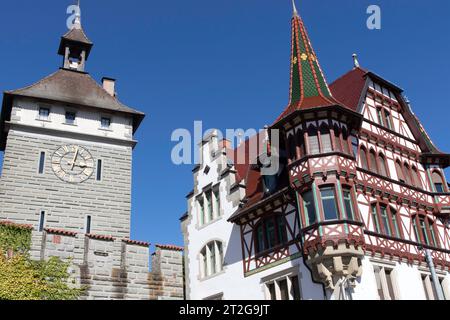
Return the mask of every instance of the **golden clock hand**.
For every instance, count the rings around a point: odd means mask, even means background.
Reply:
[[[78,156],[79,151],[79,147],[77,147],[73,160],[71,164],[71,171],[73,171],[76,161],[76,160]]]

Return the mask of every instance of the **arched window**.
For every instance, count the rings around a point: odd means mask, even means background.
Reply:
[[[317,129],[312,125],[310,125],[308,129],[308,139],[309,149],[309,153],[313,155],[321,153],[320,152],[319,139]]]
[[[409,165],[405,162],[403,167],[404,171],[404,174],[405,182],[410,185],[413,185],[412,176],[411,170]]]
[[[438,247],[439,245],[438,239],[436,236],[437,232],[436,231],[434,222],[430,219],[424,215],[418,214],[412,218],[413,226],[417,241],[424,244],[434,247]]]
[[[317,216],[315,206],[314,198],[312,190],[311,190],[302,194],[304,212],[305,214],[305,227],[313,224],[317,222]]]
[[[415,186],[419,188],[423,188],[419,171],[417,169],[414,165],[412,168],[412,175],[414,186]]]
[[[446,191],[445,185],[442,177],[440,173],[436,171],[435,170],[432,174],[432,181],[436,192],[439,193],[445,193]]]
[[[334,134],[335,145],[336,151],[342,152],[344,151],[342,146],[341,137],[341,131],[338,125],[336,123],[333,128]]]
[[[370,152],[370,162],[369,167],[370,165],[370,170],[375,173],[378,173],[377,165],[376,154],[374,150],[372,149]]]
[[[287,236],[285,220],[283,216],[278,215],[274,215],[267,218],[261,219],[256,228],[255,247],[257,253],[262,253],[269,250],[274,248],[283,244],[287,241]]]
[[[405,180],[402,166],[400,161],[398,159],[396,162],[396,168],[398,179],[400,182],[405,183]]]
[[[209,277],[222,271],[223,269],[223,246],[222,242],[218,241],[212,241],[202,248],[200,255],[201,269],[201,277],[204,278]]]
[[[324,153],[328,153],[333,151],[332,149],[332,145],[330,131],[327,125],[326,124],[322,124],[320,128],[321,148],[321,152]]]
[[[342,127],[342,135],[343,151],[346,153],[350,155],[352,154],[350,149],[349,142],[349,135],[347,129],[344,127]]]
[[[334,186],[326,186],[328,187],[324,187],[320,188],[320,192],[322,204],[324,219],[325,221],[334,220],[338,220],[339,218],[339,214],[336,199],[335,189]]]
[[[305,142],[304,137],[304,133],[302,129],[298,129],[296,133],[297,139],[297,157],[300,158],[304,157],[306,155]]]
[[[360,159],[361,167],[366,170],[368,170],[369,169],[368,165],[367,152],[365,148],[363,147],[361,147],[360,150]]]
[[[388,176],[388,169],[385,157],[384,156],[381,152],[378,157],[378,162],[379,174],[380,174],[386,177]]]

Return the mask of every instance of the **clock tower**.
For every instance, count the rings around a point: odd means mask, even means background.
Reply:
[[[86,35],[81,24],[81,18],[77,16],[71,29],[61,38],[58,54],[63,57],[61,69],[27,87],[4,92],[0,126],[0,150],[4,151],[4,160],[0,186],[0,219],[33,226],[33,237],[32,256],[38,258],[41,254],[41,235],[47,229],[128,239],[130,235],[132,158],[132,151],[136,144],[133,136],[145,115],[125,105],[118,100],[115,89],[115,79],[104,78],[100,86],[85,69],[93,44]]]

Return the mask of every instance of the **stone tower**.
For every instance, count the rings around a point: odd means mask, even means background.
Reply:
[[[81,24],[80,16],[76,16],[73,27],[61,38],[58,54],[63,57],[62,68],[26,88],[4,92],[0,126],[0,150],[5,152],[0,187],[0,223],[11,223],[30,226],[32,231],[31,257],[37,260],[55,256],[72,259],[74,265],[71,269],[80,284],[89,286],[86,298],[97,299],[151,299],[151,275],[149,271],[149,243],[130,240],[132,152],[137,142],[132,138],[145,115],[123,104],[116,98],[115,79],[103,78],[103,84],[99,85],[86,71],[86,63],[90,55],[93,44],[86,35]],[[182,275],[178,281],[182,288]]]

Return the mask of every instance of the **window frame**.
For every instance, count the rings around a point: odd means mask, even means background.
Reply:
[[[436,222],[431,219],[428,215],[419,212],[411,217],[412,222],[412,226],[418,243],[432,247],[437,248],[441,247],[438,230],[437,229]],[[422,226],[422,220],[426,224]],[[425,233],[424,235],[423,228],[425,226]],[[419,236],[419,239],[417,239],[417,236]],[[430,241],[431,238],[432,244]]]
[[[359,152],[359,158],[360,164],[362,169],[369,171],[370,171],[368,155],[367,156],[367,151],[366,147],[362,146],[361,145]]]
[[[40,106],[39,105],[38,110],[37,120],[42,121],[50,121],[51,107],[49,106]],[[47,114],[46,116],[42,116],[41,114],[41,110],[47,110]]]
[[[431,177],[433,189],[435,193],[448,193],[448,189],[446,185],[446,182],[443,176],[439,171],[435,169],[431,173]],[[442,186],[442,190],[443,192],[437,190],[439,189],[435,186],[438,184],[441,184]],[[439,179],[439,181],[436,180],[435,177]]]
[[[321,208],[321,221],[337,221],[342,219],[342,214],[339,206],[338,199],[338,193],[336,190],[336,185],[334,184],[324,184],[320,186],[319,187],[320,204]],[[326,219],[325,215],[324,200],[322,193],[322,192],[327,189],[333,191],[333,197],[334,203],[336,210],[336,219]],[[326,197],[327,201],[331,199],[331,197]]]
[[[38,161],[37,174],[40,175],[44,175],[45,173],[46,168],[46,164],[47,152],[42,150],[40,150],[39,153]]]
[[[111,116],[107,116],[103,115],[100,118],[100,129],[105,130],[111,130],[112,121],[112,117]],[[103,120],[108,120],[108,124],[109,123],[107,127],[103,125]]]
[[[356,204],[356,200],[353,187],[349,185],[342,185],[342,197],[344,206],[345,216],[347,220],[352,221],[359,221],[359,217],[357,213],[358,212]],[[345,194],[347,191],[350,197],[350,205],[352,212],[352,218],[349,218],[347,207]]]
[[[74,126],[76,125],[77,113],[75,111],[67,110],[65,112],[64,124],[66,125],[70,125]],[[68,119],[68,115],[70,115],[68,114],[73,115],[73,122],[69,122]]]
[[[284,216],[276,213],[260,219],[256,224],[253,232],[257,233],[254,237],[255,255],[260,256],[267,254],[267,253],[277,249],[277,248],[285,246],[288,242],[287,227],[287,222]],[[267,222],[273,222],[274,242],[272,246],[269,242],[268,235],[269,232]],[[261,248],[261,244],[263,244],[263,248]],[[261,233],[262,231],[262,237],[260,237]]]
[[[375,227],[375,232],[389,237],[394,238],[403,239],[404,235],[399,211],[390,204],[382,201],[376,201],[372,202],[370,207],[372,219],[374,219],[374,214],[373,209],[374,205],[376,209],[376,216],[378,225],[374,225]],[[389,231],[387,232],[384,218],[382,208],[386,209],[385,210]]]
[[[222,273],[225,267],[224,262],[224,256],[223,254],[225,245],[223,241],[216,239],[207,242],[201,249],[199,253],[200,272],[199,277],[200,280],[206,280]]]

